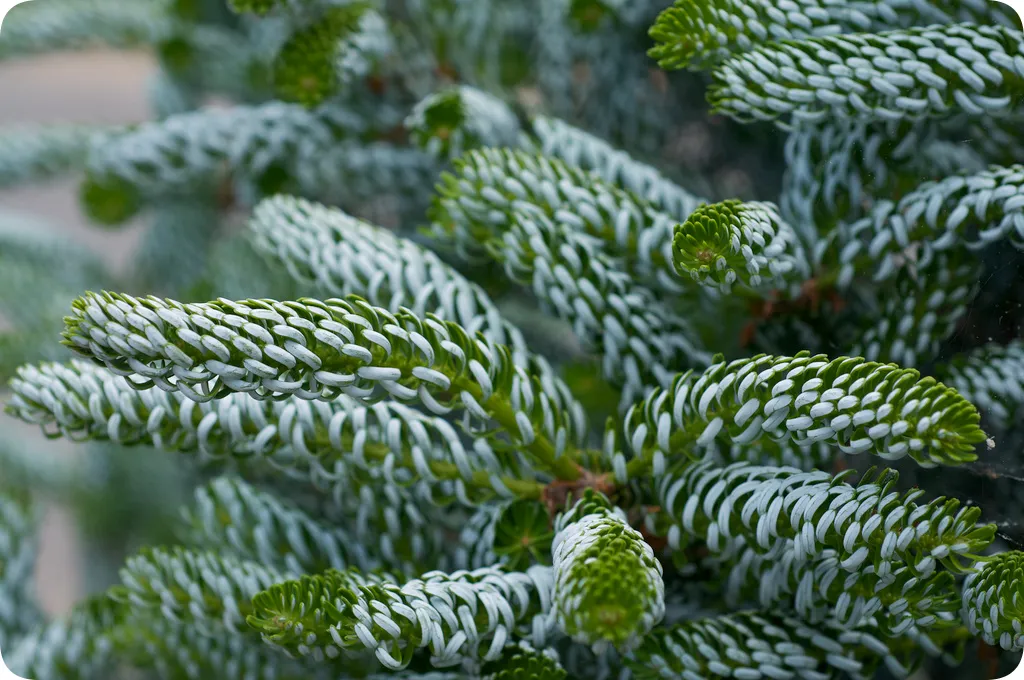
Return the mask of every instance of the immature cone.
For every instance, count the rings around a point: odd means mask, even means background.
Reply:
[[[665,613],[664,588],[662,566],[639,532],[630,527],[621,510],[612,506],[604,496],[588,488],[573,508],[559,517],[555,524],[556,534],[552,549],[555,582],[552,609],[556,620],[564,632],[578,642],[593,645],[596,650],[606,649],[609,644],[623,651],[635,648],[647,633],[661,621]]]

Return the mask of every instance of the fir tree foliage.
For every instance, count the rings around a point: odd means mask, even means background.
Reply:
[[[9,444],[0,453],[0,641],[10,668],[26,678],[477,679],[510,680],[907,678],[925,665],[942,678],[974,639],[1012,654],[1024,650],[1022,553],[1007,549],[1013,511],[970,491],[979,471],[1014,441],[1024,397],[1019,314],[993,304],[986,287],[1014,291],[1020,275],[992,257],[1018,258],[1023,232],[1019,119],[1024,36],[1005,6],[986,0],[709,0],[528,0],[148,0],[138,3],[44,0],[15,9],[0,35],[0,59],[66,48],[150,46],[160,66],[149,91],[157,119],[120,127],[55,125],[0,132],[0,182],[4,187],[78,174],[81,208],[98,227],[146,222],[132,265],[120,275],[17,214],[0,216],[0,366],[5,413],[51,437],[89,445],[72,465],[44,448]],[[177,513],[153,510],[160,529],[122,539],[130,554],[112,585],[53,620],[36,607],[31,580],[42,495],[102,503],[84,516],[115,517],[111,501],[141,494],[124,481],[136,467],[149,494],[170,485],[157,461],[179,471],[187,491]],[[765,172],[746,166],[748,153],[779,156]]]

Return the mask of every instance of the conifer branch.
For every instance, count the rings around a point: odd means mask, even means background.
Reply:
[[[495,421],[514,444],[537,464],[564,479],[578,479],[580,469],[569,454],[570,416],[553,409],[549,399],[531,389],[535,377],[513,363],[509,349],[480,337],[473,340],[463,328],[430,315],[420,318],[405,310],[396,315],[355,298],[285,302],[255,300],[181,304],[174,301],[107,293],[86,295],[74,303],[73,316],[66,318],[65,342],[76,352],[102,362],[119,375],[142,375],[148,382],[134,385],[181,391],[190,399],[203,402],[237,391],[264,398],[293,394],[303,399],[328,400],[342,393],[361,400],[391,399],[420,403],[434,414],[463,413],[482,426]]]
[[[742,122],[774,121],[783,128],[833,119],[916,120],[949,116],[959,111],[972,116],[1006,116],[1024,89],[1024,39],[1019,28],[958,24],[876,33],[861,33],[768,44],[728,59],[714,70],[714,82],[707,97],[714,110]]]
[[[40,425],[49,437],[63,436],[74,441],[105,440],[129,446],[143,444],[185,453],[198,452],[204,462],[231,457],[243,462],[254,457],[270,462],[278,470],[293,470],[301,476],[337,477],[336,485],[357,487],[368,482],[358,470],[403,487],[420,478],[432,484],[456,481],[459,499],[480,501],[493,497],[539,497],[542,484],[530,481],[533,472],[517,460],[482,444],[466,449],[454,428],[442,418],[426,416],[391,401],[368,406],[343,395],[326,402],[312,402],[296,397],[277,400],[257,400],[246,394],[229,394],[219,399],[196,402],[180,391],[138,387],[135,378],[119,376],[103,367],[76,359],[66,364],[51,363],[22,367],[10,385],[14,394],[5,410],[23,421]]]
[[[1024,404],[1024,341],[1017,340],[1002,346],[991,343],[954,358],[946,364],[939,367],[938,371],[944,381],[977,406],[983,417],[996,428],[1004,430],[1015,424]]]
[[[1020,191],[1024,178],[1024,165],[991,167],[979,173],[955,175],[938,181],[924,182],[897,202],[887,200],[878,203],[869,215],[848,226],[843,232],[838,281],[840,286],[849,286],[854,276],[865,268],[874,269],[874,280],[881,281],[892,278],[907,257],[913,257],[919,266],[924,266],[938,253],[956,248],[978,249],[1005,238],[1017,249],[1024,249],[1024,194]]]
[[[455,174],[444,174],[431,212],[432,234],[440,242],[453,244],[460,257],[480,259],[488,242],[503,235],[514,223],[513,216],[520,208],[532,205],[540,209],[551,219],[600,240],[628,273],[665,291],[678,293],[682,286],[670,275],[673,219],[637,197],[603,181],[597,175],[580,170],[557,160],[509,149],[485,149],[470,152],[455,164]]]
[[[873,564],[880,577],[888,577],[896,563],[904,564],[921,579],[931,575],[941,566],[953,573],[965,573],[995,538],[995,525],[978,525],[979,507],[962,507],[957,499],[938,498],[922,505],[916,502],[924,493],[919,489],[901,494],[894,492],[898,474],[891,470],[866,474],[856,485],[845,483],[845,474],[833,476],[821,471],[803,472],[793,468],[764,467],[738,463],[720,469],[700,462],[675,467],[655,478],[660,506],[676,524],[668,537],[671,548],[680,550],[692,537],[704,541],[710,551],[729,557],[748,545],[769,558],[776,558],[791,550],[802,564],[819,556],[836,557],[835,568],[853,573]]]
[[[648,387],[670,384],[676,366],[706,364],[710,358],[687,321],[659,301],[646,289],[637,285],[604,253],[598,240],[580,233],[569,225],[553,221],[535,206],[523,206],[512,215],[510,229],[487,244],[495,259],[503,264],[510,279],[526,284],[546,309],[571,324],[574,332],[580,340],[600,352],[604,378],[614,385],[623,387],[622,404],[628,404],[641,397]]]
[[[312,655],[317,659],[336,658],[342,653],[366,649],[373,652],[381,665],[390,670],[400,670],[408,666],[416,649],[429,648],[431,665],[440,669],[462,663],[465,659],[485,661],[495,660],[516,631],[539,633],[543,641],[551,591],[551,568],[535,567],[526,572],[505,573],[495,567],[468,572],[431,572],[403,584],[353,572],[329,572],[279,584],[253,598],[254,613],[248,621],[268,642],[303,656]]]
[[[148,610],[178,624],[191,627],[207,636],[214,635],[225,629],[236,634],[246,632],[245,619],[252,611],[251,598],[263,590],[285,579],[286,575],[258,563],[219,556],[213,552],[192,552],[179,547],[167,548],[146,548],[127,560],[121,572],[122,585],[111,589],[111,597],[138,612]]]
[[[885,288],[879,294],[883,302],[873,317],[872,326],[852,346],[851,353],[873,361],[890,362],[909,367],[921,366],[937,357],[942,343],[952,335],[978,291],[982,270],[973,253],[941,252],[925,268],[906,267],[897,278],[893,289]],[[978,406],[982,406],[968,394],[960,391],[966,399]]]
[[[471,333],[479,332],[495,343],[506,345],[511,349],[513,361],[540,378],[533,388],[547,396],[554,408],[569,415],[571,423],[570,441],[579,448],[587,429],[585,411],[545,359],[530,351],[520,330],[503,317],[499,309],[480,286],[471,282],[429,250],[387,231],[334,209],[290,197],[274,197],[261,202],[254,211],[250,224],[255,246],[269,257],[283,264],[294,278],[304,284],[313,284],[328,294],[336,296],[359,295],[375,305],[398,314],[404,306],[419,316],[430,314],[457,323]]]
[[[883,0],[869,0],[851,5],[820,0],[787,0],[778,4],[762,0],[676,0],[674,6],[661,12],[649,33],[657,45],[648,52],[663,69],[698,69],[712,66],[737,53],[749,51],[768,42],[789,41],[847,33],[888,31],[893,28],[964,22],[984,24],[997,23],[1014,28],[1014,16],[1003,6],[979,0],[951,0],[903,2],[887,2]]]
[[[986,439],[975,407],[952,389],[915,370],[848,357],[834,358],[803,353],[790,357],[759,356],[718,363],[698,374],[691,372],[678,376],[669,389],[657,390],[630,410],[625,419],[624,436],[635,456],[627,463],[624,454],[615,454],[615,474],[620,482],[649,470],[652,464],[656,473],[675,460],[694,458],[719,437],[744,445],[764,435],[807,445],[825,441],[850,454],[867,452],[889,461],[909,456],[921,466],[955,465],[976,460],[975,447]]]
[[[69,172],[77,171],[85,166],[87,155],[94,138],[99,135],[111,134],[113,129],[97,126],[63,125],[32,125],[5,129],[0,136],[0,187],[7,187],[26,182],[44,180]],[[4,37],[7,30],[5,21]]]

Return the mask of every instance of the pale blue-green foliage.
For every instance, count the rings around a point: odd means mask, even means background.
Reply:
[[[151,45],[169,36],[174,29],[174,24],[167,15],[168,0],[140,0],[128,4],[115,0],[47,0],[43,2],[28,2],[18,5],[4,18],[0,38],[0,59],[11,58],[57,50],[79,49],[97,45],[105,45],[121,48]]]
[[[772,43],[730,58],[714,70],[714,82],[709,92],[709,101],[716,109],[741,121],[774,121],[785,129],[797,124],[820,122],[827,119],[923,120],[961,112],[974,116],[1005,116],[1012,112],[1017,83],[1024,73],[1020,58],[1024,53],[1024,38],[1019,30],[1004,27],[958,24],[880,33],[847,34],[787,43]],[[834,62],[843,75],[831,75],[823,64]],[[838,87],[844,77],[850,79],[846,89]]]
[[[828,36],[841,33],[882,32],[896,28],[961,22],[998,23],[1014,28],[1018,22],[1005,6],[983,0],[858,0],[854,2],[837,2],[830,0],[783,0],[779,2],[764,0],[712,0],[708,2],[677,0],[673,8],[661,14],[652,31],[652,36],[658,44],[650,53],[663,68],[703,68],[726,59],[733,54],[747,51],[769,42]]]
[[[901,269],[901,265],[910,260],[924,267],[939,253],[958,248],[976,250],[1003,239],[1019,249],[1024,248],[1024,194],[1020,191],[1024,177],[1024,166],[1014,165],[1006,167],[990,167],[978,173],[961,173],[936,181],[923,182],[898,201],[880,200],[867,216],[844,227],[841,233],[839,283],[848,287],[856,274],[872,275],[875,281],[891,280]]]
[[[10,490],[0,488],[0,554],[4,555],[0,563],[0,647],[9,649],[29,630],[41,620],[41,615],[34,598],[35,590],[33,575],[36,564],[37,540],[41,510],[23,490]]]
[[[111,664],[114,657],[113,643],[108,634],[109,628],[118,622],[117,604],[102,596],[96,596],[77,604],[68,615],[37,625],[3,656],[5,665],[18,676],[38,680],[102,680],[109,677]]]
[[[199,281],[207,270],[209,249],[220,233],[221,219],[216,205],[212,199],[203,200],[199,197],[193,199],[167,200],[156,206],[151,220],[139,245],[134,258],[135,280],[152,292],[171,295],[183,293]]]
[[[359,135],[365,131],[366,123],[344,108],[328,105],[314,112],[297,105],[273,101],[262,105],[210,108],[169,117],[161,122],[148,122],[94,147],[89,157],[88,170],[94,177],[105,180],[116,178],[144,195],[154,196],[190,191],[214,178],[224,165],[234,174],[254,181],[276,164],[292,169],[348,137]]]
[[[942,343],[952,336],[978,291],[982,268],[971,253],[954,253],[941,253],[924,266],[917,266],[913,260],[903,267],[892,288],[883,287],[878,291],[879,303],[870,315],[872,324],[853,345],[852,353],[863,356],[867,359],[909,367],[922,367],[939,356]],[[982,407],[981,403],[959,390],[976,405]]]
[[[113,133],[114,129],[97,126],[75,125],[21,125],[5,128],[0,137],[0,188],[28,182],[46,180],[65,173],[82,169],[85,165],[87,154],[94,136]]]
[[[945,382],[976,404],[986,422],[1002,431],[1019,423],[1019,415],[1024,405],[1024,344],[1018,339],[1004,346],[990,343],[953,358],[953,360],[940,367],[939,372]]]

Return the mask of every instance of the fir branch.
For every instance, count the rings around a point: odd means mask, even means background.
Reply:
[[[716,68],[708,99],[715,112],[723,113],[741,122],[774,121],[786,129],[793,124],[816,123],[827,119],[920,120],[963,112],[972,116],[1007,115],[1022,91],[1024,40],[1020,30],[999,26],[958,24],[880,33],[862,33],[769,44],[729,59]]]
[[[114,133],[114,129],[97,126],[69,125],[25,125],[5,128],[0,135],[0,187],[7,187],[27,182],[45,180],[84,168],[88,151],[95,137]]]
[[[493,568],[467,572],[431,572],[404,584],[351,572],[330,572],[276,585],[253,598],[254,614],[248,619],[251,626],[262,633],[264,640],[301,655],[313,655],[315,659],[334,658],[343,653],[365,649],[374,652],[378,661],[388,670],[400,670],[408,666],[416,649],[429,648],[433,667],[444,668],[462,663],[466,659],[493,660],[500,655],[507,641],[517,631],[531,628],[543,637],[551,586],[550,568],[536,567],[525,573],[507,573]]]
[[[94,146],[89,155],[87,177],[82,189],[86,209],[95,220],[118,223],[138,211],[140,202],[170,195],[181,196],[195,190],[214,179],[226,168],[232,175],[258,183],[281,169],[288,172],[302,159],[330,148],[341,140],[361,135],[367,126],[354,113],[335,106],[310,111],[301,106],[274,101],[256,106],[238,106],[227,109],[204,109],[173,116],[161,121],[146,123]]]
[[[990,343],[958,356],[946,364],[939,367],[938,372],[946,382],[979,408],[983,418],[997,429],[1004,430],[1014,425],[1024,404],[1024,341],[1015,340],[1004,346]]]
[[[916,664],[895,655],[886,642],[878,637],[868,626],[861,630],[844,630],[828,623],[810,625],[799,619],[765,612],[743,612],[736,614],[694,621],[657,629],[645,639],[644,643],[626,663],[636,680],[683,678],[687,680],[717,676],[733,677],[832,678],[851,677],[857,680],[870,680],[881,665],[900,678],[908,677]]]
[[[486,243],[495,260],[503,264],[510,278],[527,286],[548,311],[570,323],[575,334],[583,343],[600,353],[603,377],[615,386],[623,388],[621,405],[627,405],[641,397],[648,388],[657,385],[668,386],[679,366],[705,365],[710,358],[687,321],[663,304],[646,289],[635,284],[604,252],[600,241],[579,232],[571,225],[551,220],[539,207],[527,205],[514,210],[508,231]]]
[[[938,356],[943,342],[950,338],[979,290],[982,270],[973,253],[943,253],[938,254],[927,266],[920,268],[904,268],[891,289],[886,288],[878,294],[884,299],[876,314],[871,314],[872,325],[852,346],[851,353],[873,361],[890,362],[909,367],[920,367]],[[959,390],[966,399],[977,406],[982,406],[968,394]]]
[[[404,123],[413,142],[438,159],[447,161],[457,158],[470,150],[486,147],[519,147],[525,143],[521,122],[511,107],[499,98],[471,86],[459,85],[433,93],[416,104]]]
[[[928,123],[903,121],[850,120],[829,118],[819,124],[801,124],[790,131],[785,144],[785,166],[782,195],[779,203],[781,215],[808,238],[827,237],[840,224],[861,218],[877,199],[893,195],[907,182],[919,183],[925,177],[938,179],[941,175],[934,168],[916,164],[915,160],[924,148],[930,148],[937,140],[937,126]]]
[[[552,547],[554,575],[553,615],[563,631],[578,642],[594,646],[597,650],[610,645],[622,651],[633,650],[664,616],[664,586],[661,563],[656,560],[652,548],[644,542],[640,533],[630,527],[623,512],[609,503],[606,497],[587,489],[581,499],[569,510],[560,515],[554,524],[555,535]]]
[[[364,19],[368,16],[380,18],[376,13],[371,11],[369,2],[353,1],[334,6],[326,5],[324,11],[306,26],[293,33],[277,54],[273,66],[273,80],[278,97],[283,101],[296,102],[307,107],[314,107],[323,103],[346,85],[346,80],[356,77],[358,68],[369,68],[366,64],[356,64],[351,57],[357,57],[357,33],[371,27]]]
[[[237,558],[255,562],[285,573],[296,575],[330,569],[343,569],[350,565],[363,569],[376,567],[366,548],[340,527],[327,527],[315,521],[297,508],[240,480],[222,477],[196,490],[193,504],[182,510],[182,528],[180,532],[184,544],[199,550],[228,550]]]
[[[122,585],[111,589],[111,596],[136,612],[148,610],[180,625],[191,627],[207,636],[215,636],[225,629],[235,634],[246,632],[245,619],[253,610],[251,600],[256,594],[285,579],[286,575],[259,563],[220,556],[212,552],[192,552],[179,547],[167,548],[146,548],[127,560],[121,572]]]
[[[155,44],[164,39],[175,29],[166,9],[167,3],[162,0],[141,0],[127,4],[118,0],[48,0],[43,3],[27,3],[4,17],[2,35],[0,39],[0,60],[60,50],[81,49],[97,45],[103,45],[115,48],[129,48]]]
[[[357,295],[396,314],[404,307],[421,317],[428,314],[457,323],[471,333],[479,332],[495,343],[506,345],[512,350],[512,361],[540,378],[533,388],[547,397],[555,409],[568,415],[571,428],[569,436],[575,446],[580,447],[587,430],[586,414],[568,387],[544,359],[530,351],[520,330],[503,318],[498,308],[482,288],[468,280],[430,251],[392,233],[334,209],[291,197],[273,197],[262,202],[254,211],[250,226],[256,247],[271,258],[282,263],[294,279],[306,284],[313,284],[331,296]]]
[[[872,0],[850,4],[818,0],[785,0],[781,2],[769,2],[765,0],[713,0],[706,2],[691,0],[676,0],[674,6],[661,12],[650,32],[656,44],[648,53],[663,69],[706,68],[722,61],[737,53],[749,51],[768,42],[789,41],[847,33],[887,31],[894,28],[963,22],[984,24],[999,23],[1014,29],[1013,16],[1003,6],[982,0],[915,0],[908,2],[892,2]]]
[[[877,567],[868,563],[852,571],[843,569],[840,556],[830,549],[823,550],[819,557],[808,560],[802,557],[789,540],[789,547],[775,555],[767,555],[756,546],[745,545],[728,558],[707,560],[721,580],[727,605],[736,609],[752,601],[765,611],[786,611],[809,623],[831,620],[838,628],[854,629],[867,619],[876,621],[880,633],[889,637],[953,627],[959,624],[959,598],[954,577],[948,571],[938,571],[923,577],[911,566]]]
[[[551,219],[601,240],[614,258],[622,258],[621,266],[630,274],[667,292],[678,293],[682,286],[670,275],[673,218],[633,195],[603,181],[595,174],[580,170],[560,161],[517,150],[501,149],[484,149],[470,152],[456,163],[456,174],[444,174],[431,213],[432,235],[443,243],[452,243],[461,257],[472,260],[483,257],[484,244],[501,237],[514,223],[514,214],[523,207],[538,207]]]
[[[521,451],[563,479],[577,479],[581,473],[571,454],[569,415],[554,411],[549,399],[531,389],[535,377],[513,363],[509,349],[478,336],[474,341],[462,327],[427,314],[423,319],[407,311],[396,315],[355,298],[285,302],[251,300],[185,304],[156,298],[139,299],[119,294],[88,294],[73,304],[73,316],[66,318],[65,342],[81,355],[101,361],[120,375],[142,374],[152,386],[184,392],[188,398],[203,402],[233,392],[245,392],[261,398],[291,394],[307,399],[329,399],[341,393],[367,401],[387,395],[399,401],[417,401],[439,416],[458,411],[484,424],[494,420]]]
[[[616,477],[622,482],[653,466],[656,473],[668,463],[698,455],[719,436],[741,444],[751,442],[765,434],[778,440],[792,440],[804,445],[827,442],[850,454],[867,452],[892,461],[908,455],[921,466],[955,465],[976,460],[975,447],[986,439],[975,407],[952,389],[915,370],[848,357],[834,358],[804,353],[791,357],[761,356],[717,363],[700,374],[687,373],[677,377],[670,389],[656,391],[627,413],[623,433],[635,456],[627,465],[624,454],[618,453],[614,459]]]
[[[333,485],[358,487],[368,482],[357,470],[405,488],[419,478],[431,484],[457,481],[456,497],[469,503],[500,497],[539,497],[542,484],[530,481],[533,472],[513,457],[494,452],[482,443],[467,450],[453,427],[442,418],[428,417],[391,401],[369,406],[343,395],[327,402],[313,402],[295,397],[279,400],[257,400],[246,394],[231,394],[217,400],[197,402],[178,392],[151,387],[143,390],[130,379],[91,363],[75,360],[67,364],[54,363],[22,367],[11,384],[13,396],[5,410],[26,422],[40,425],[48,437],[63,436],[74,441],[109,440],[124,445],[151,445],[171,451],[199,452],[202,462],[233,457],[239,460],[264,459],[280,471],[293,471],[301,476],[337,477]]]
[[[960,507],[960,501],[941,497],[919,506],[916,501],[924,494],[919,488],[899,495],[893,488],[899,476],[892,470],[866,474],[855,486],[844,481],[846,475],[833,476],[823,472],[803,472],[794,468],[764,467],[738,463],[722,468],[700,462],[675,467],[655,478],[660,505],[675,524],[668,537],[670,546],[677,551],[694,538],[705,542],[709,550],[730,558],[747,544],[770,559],[794,551],[794,559],[804,564],[817,557],[836,557],[835,567],[853,574],[872,564],[881,578],[890,576],[895,563],[904,564],[921,579],[933,574],[940,565],[952,573],[964,573],[995,538],[995,525],[978,525],[979,507]]]
[[[797,234],[791,226],[782,220],[773,204],[761,202],[743,202],[732,200],[700,207],[682,224],[675,228],[673,243],[673,267],[680,277],[688,276],[702,285],[715,288],[728,295],[735,283],[757,290],[783,289],[795,297],[800,284],[810,277],[810,263]]]
[[[1008,551],[993,556],[976,571],[968,575],[963,585],[963,619],[972,634],[979,636],[989,645],[997,645],[1005,650],[1018,651],[1024,649],[1024,580],[1024,553],[1017,551]]]
[[[857,274],[867,266],[874,270],[874,280],[883,281],[892,278],[906,258],[912,257],[919,267],[927,265],[936,253],[963,247],[975,250],[1005,238],[1017,249],[1024,249],[1024,194],[1020,191],[1024,177],[1024,166],[1015,165],[1006,167],[991,167],[979,173],[954,175],[938,181],[924,182],[897,202],[880,201],[869,215],[844,228],[837,281],[841,287],[849,286]]]
[[[678,221],[685,221],[704,200],[696,196],[667,178],[653,166],[637,161],[624,151],[616,148],[593,134],[555,118],[539,116],[532,120],[530,132],[535,136],[538,150],[546,156],[557,158],[571,166],[594,173],[603,180],[635,194]]]

